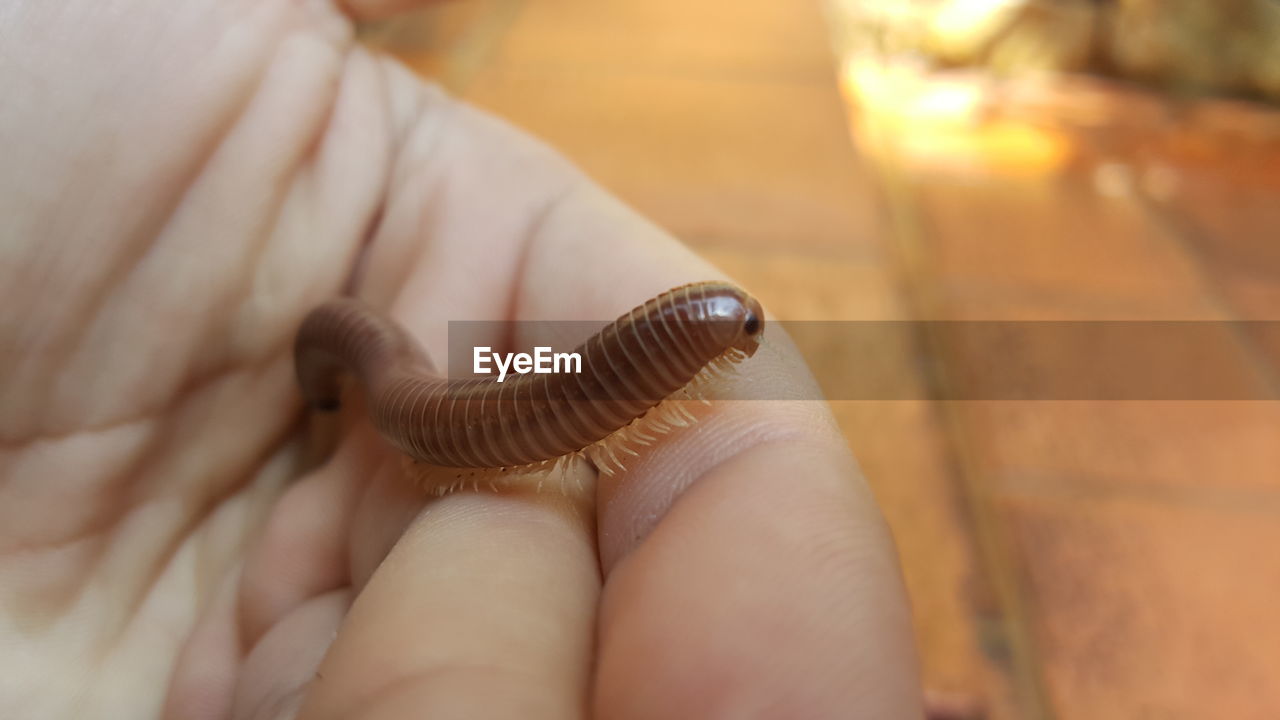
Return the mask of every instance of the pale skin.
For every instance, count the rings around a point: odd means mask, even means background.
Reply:
[[[345,289],[386,308],[433,353],[443,352],[449,319],[608,319],[668,287],[722,276],[680,244],[618,203],[547,148],[354,45],[350,19],[395,11],[388,2],[145,0],[119,3],[20,1],[0,9],[0,299],[0,717],[45,718],[569,718],[920,717],[919,688],[908,610],[889,534],[829,413],[820,401],[723,403],[692,432],[673,434],[613,479],[576,464],[563,493],[464,491],[437,498],[406,482],[401,458],[371,431],[356,400],[344,409],[331,459],[308,468],[309,435],[291,372],[291,336],[308,309]],[[806,369],[781,336],[726,382],[724,394],[766,385],[817,396]]]

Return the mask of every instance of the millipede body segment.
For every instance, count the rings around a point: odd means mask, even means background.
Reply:
[[[714,366],[750,357],[757,349],[765,318],[758,302],[736,286],[722,282],[700,282],[666,291],[614,321],[574,350],[582,357],[581,373],[522,374],[500,383],[491,378],[452,380],[438,374],[422,350],[397,323],[358,300],[336,299],[317,307],[304,320],[295,343],[296,370],[304,397],[314,409],[330,410],[338,408],[342,372],[351,372],[365,389],[374,425],[389,442],[416,460],[438,466],[460,468],[505,468],[540,463],[583,451],[624,428]]]

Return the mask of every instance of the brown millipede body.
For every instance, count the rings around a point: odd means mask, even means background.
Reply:
[[[660,294],[609,324],[575,349],[582,359],[581,373],[522,374],[498,383],[492,378],[453,380],[438,374],[419,346],[397,323],[358,300],[342,298],[326,302],[309,313],[299,329],[295,346],[296,373],[305,399],[316,410],[333,410],[339,406],[341,373],[350,372],[364,388],[374,425],[387,441],[417,461],[448,468],[508,468],[530,466],[584,453],[606,474],[622,464],[607,439],[622,437],[621,450],[634,453],[630,444],[646,445],[655,438],[647,431],[663,432],[693,417],[680,406],[655,417],[651,412],[669,397],[756,353],[765,320],[759,302],[732,284],[712,281],[688,284]],[[648,425],[635,422],[648,414]]]

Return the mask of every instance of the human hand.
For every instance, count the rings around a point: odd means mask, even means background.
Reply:
[[[0,131],[3,220],[0,459],[0,717],[208,718],[609,717],[904,717],[920,715],[909,619],[892,547],[869,493],[821,401],[723,401],[691,431],[672,434],[612,479],[577,466],[564,494],[463,492],[430,499],[404,479],[398,458],[351,408],[332,459],[305,473],[307,443],[289,357],[293,330],[311,306],[346,289],[392,312],[436,356],[444,346],[448,320],[462,319],[609,319],[667,287],[721,275],[585,180],[548,150],[352,45],[350,19],[325,2],[137,2],[129,4],[18,2],[0,20]],[[771,329],[768,343],[720,388],[728,398],[767,384],[774,396],[818,397],[786,337]],[[350,2],[351,13],[382,11],[384,3]]]

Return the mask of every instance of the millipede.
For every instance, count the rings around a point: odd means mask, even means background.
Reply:
[[[317,411],[333,411],[340,405],[342,375],[349,373],[364,388],[373,425],[386,440],[415,461],[444,468],[505,470],[537,467],[582,455],[607,475],[624,467],[618,452],[636,455],[635,447],[651,444],[656,436],[692,422],[694,417],[682,404],[665,402],[674,397],[698,399],[701,384],[756,353],[765,324],[760,303],[732,283],[710,281],[687,284],[661,293],[606,326],[575,349],[582,359],[581,373],[518,374],[499,384],[494,378],[451,379],[439,373],[415,340],[392,319],[361,301],[345,297],[324,302],[305,317],[295,342],[295,368],[304,400]]]

